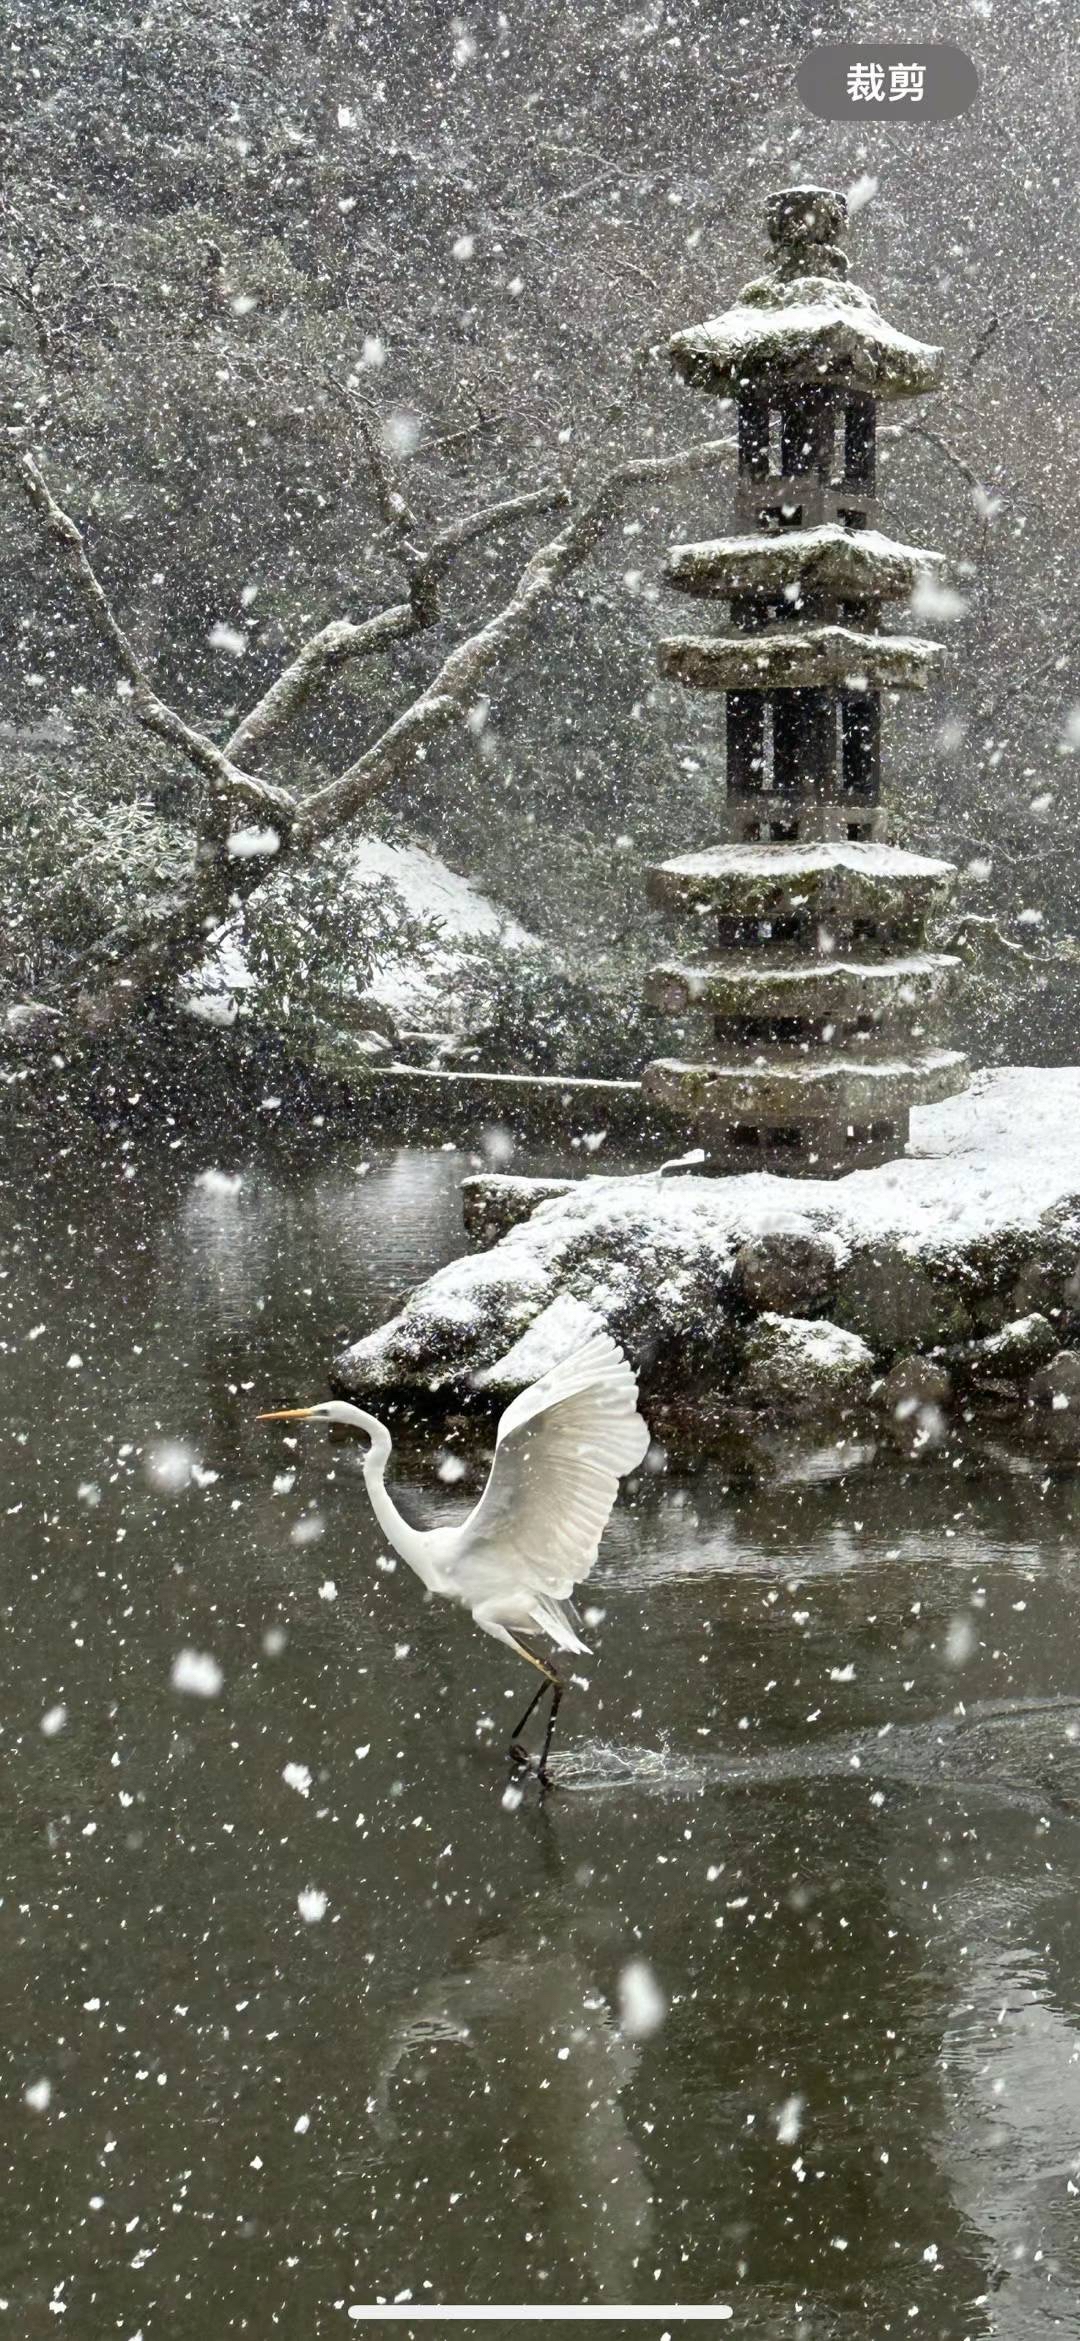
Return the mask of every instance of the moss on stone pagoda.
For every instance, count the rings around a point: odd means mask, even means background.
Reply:
[[[682,633],[659,644],[660,672],[690,688],[726,693],[726,842],[651,870],[650,898],[681,925],[681,946],[647,978],[646,1005],[679,1020],[694,1057],[654,1061],[643,1076],[646,1098],[703,1143],[713,1169],[765,1167],[818,1176],[888,1159],[905,1149],[911,1105],[941,1099],[967,1085],[966,1059],[932,1042],[933,1013],[957,977],[958,961],[925,945],[926,922],[947,902],[955,874],[949,864],[906,852],[881,838],[880,747],[882,693],[923,688],[945,656],[938,644],[881,628],[886,605],[908,599],[921,574],[939,569],[941,556],[893,541],[876,527],[877,402],[923,394],[937,387],[942,353],[895,330],[847,276],[842,196],[803,186],[773,194],[766,209],[773,264],[723,316],[675,335],[670,346],[673,367],[691,386],[734,400],[739,420],[735,532],[713,541],[674,547],[666,582],[684,595],[728,603],[729,627],[716,634]]]

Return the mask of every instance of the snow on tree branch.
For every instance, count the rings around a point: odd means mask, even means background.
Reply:
[[[414,553],[409,565],[409,601],[391,605],[363,621],[336,620],[308,639],[227,742],[226,755],[239,760],[259,760],[273,739],[305,703],[326,675],[355,658],[374,654],[434,624],[440,615],[436,589],[459,549],[519,518],[567,504],[566,488],[555,483],[503,500],[447,524],[424,550]]]
[[[291,795],[239,769],[224,750],[187,721],[158,696],[117,618],[90,561],[82,535],[72,518],[56,501],[36,461],[25,448],[12,447],[10,440],[4,448],[19,483],[45,532],[60,547],[97,632],[129,687],[131,712],[140,723],[177,749],[209,780],[212,792],[226,805],[230,800],[266,816],[291,822],[295,807]]]
[[[403,602],[383,609],[362,622],[336,619],[305,641],[288,666],[283,669],[260,700],[242,720],[228,740],[227,756],[257,762],[273,739],[297,713],[326,676],[353,659],[381,652],[419,628],[412,602]]]
[[[473,635],[452,650],[426,691],[336,780],[305,799],[299,816],[295,843],[300,846],[334,833],[353,819],[370,797],[382,789],[445,729],[464,715],[479,694],[481,683],[500,658],[526,633],[565,579],[590,556],[621,511],[628,495],[635,486],[666,481],[712,467],[730,453],[732,442],[726,438],[664,456],[632,460],[611,472],[560,535],[532,553],[507,604]]]

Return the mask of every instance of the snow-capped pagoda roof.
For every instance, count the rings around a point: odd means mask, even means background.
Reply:
[[[680,1015],[698,1008],[724,1018],[798,1015],[813,1020],[856,1018],[866,1012],[876,1020],[909,1011],[922,1014],[954,990],[962,965],[957,955],[916,950],[902,957],[878,960],[827,955],[810,959],[773,950],[756,955],[747,951],[723,953],[702,963],[671,959],[651,968],[645,977],[644,1004],[664,1014]]]
[[[681,591],[704,595],[753,594],[778,600],[790,584],[842,598],[904,598],[910,594],[921,575],[942,573],[946,557],[926,548],[904,545],[873,529],[852,530],[832,521],[811,528],[783,530],[772,534],[735,534],[701,542],[680,544],[670,549],[665,571],[666,582]]]
[[[769,917],[803,909],[813,916],[925,917],[940,898],[948,895],[955,873],[950,863],[875,841],[829,841],[810,844],[778,842],[725,844],[654,865],[647,873],[650,899],[662,908],[693,909],[698,905],[735,917]]]
[[[947,1097],[967,1086],[967,1061],[960,1052],[937,1047],[913,1048],[886,1058],[775,1050],[755,1056],[733,1052],[720,1063],[696,1063],[663,1059],[651,1061],[643,1076],[643,1094],[652,1103],[698,1125],[743,1118],[758,1121],[838,1114],[858,1120]]]
[[[939,387],[943,360],[941,348],[920,342],[886,322],[871,296],[858,286],[815,275],[780,282],[770,274],[747,285],[728,312],[675,334],[668,343],[672,366],[691,386],[733,399],[747,391],[773,392],[796,385],[832,385],[886,399],[923,395]]]
[[[885,399],[921,395],[939,386],[942,350],[901,332],[882,317],[872,296],[847,280],[847,258],[833,239],[842,232],[847,213],[843,198],[828,190],[808,186],[783,189],[769,199],[766,218],[775,256],[768,272],[745,286],[730,310],[673,335],[668,347],[674,369],[693,386],[734,398],[747,391],[772,392],[798,385],[832,385]]]
[[[941,644],[915,637],[869,633],[838,625],[792,626],[754,633],[720,637],[678,636],[661,640],[657,646],[660,673],[694,688],[720,690],[741,689],[846,688],[850,690],[925,689],[928,675],[943,664],[947,653]]]

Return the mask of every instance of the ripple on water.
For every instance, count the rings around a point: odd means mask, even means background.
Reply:
[[[990,1801],[1039,1805],[1049,1802],[1059,1814],[1080,1816],[1080,1702],[1063,1699],[987,1703],[962,1716],[953,1714],[902,1727],[845,1732],[804,1744],[773,1746],[758,1753],[717,1751],[686,1752],[671,1748],[588,1742],[564,1748],[553,1770],[560,1789],[581,1795],[643,1789],[657,1795],[699,1793],[712,1789],[767,1787],[830,1778],[857,1779],[864,1788],[880,1778],[922,1789],[929,1785],[973,1789]]]

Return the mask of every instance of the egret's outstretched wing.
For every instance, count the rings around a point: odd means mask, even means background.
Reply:
[[[494,1609],[506,1597],[508,1622],[513,1612],[520,1627],[528,1617],[549,1632],[559,1620],[555,1607],[590,1570],[617,1495],[619,1479],[643,1461],[650,1435],[636,1407],[637,1385],[631,1367],[611,1337],[600,1333],[516,1398],[501,1416],[491,1472],[482,1497],[460,1531],[460,1557],[453,1572],[475,1608],[478,1600]]]

